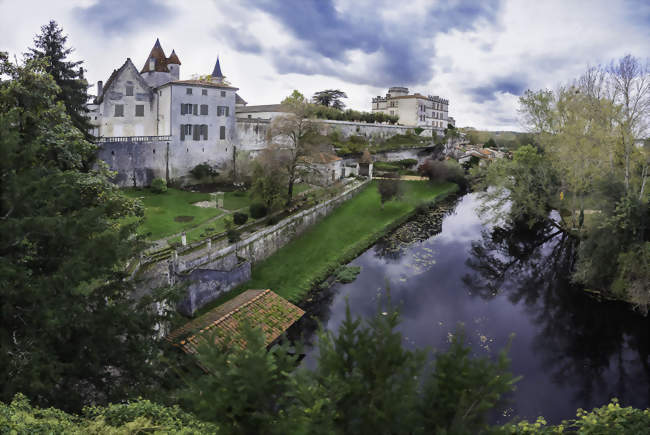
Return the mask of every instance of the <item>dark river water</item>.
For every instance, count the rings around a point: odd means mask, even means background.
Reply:
[[[650,406],[650,320],[632,311],[624,304],[596,301],[566,281],[570,263],[572,243],[554,232],[552,227],[521,230],[514,228],[505,229],[484,224],[477,214],[478,201],[473,193],[449,203],[441,226],[428,216],[407,225],[380,242],[349,264],[363,267],[354,283],[334,284],[321,301],[308,309],[329,330],[336,331],[345,316],[346,301],[354,315],[367,318],[377,313],[378,301],[389,286],[393,304],[399,304],[402,320],[400,327],[406,346],[446,350],[450,337],[461,322],[475,355],[493,357],[512,339],[510,351],[511,372],[522,377],[510,399],[509,408],[494,422],[504,422],[514,417],[533,419],[541,415],[554,424],[574,416],[577,408],[591,409],[617,397],[623,404],[643,408]],[[316,340],[311,328],[314,322],[306,320],[301,328],[307,343],[306,366],[314,365],[317,351],[310,345]]]

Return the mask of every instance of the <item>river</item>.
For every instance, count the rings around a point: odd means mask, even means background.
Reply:
[[[515,417],[534,419],[541,414],[552,424],[574,416],[577,408],[589,409],[606,403],[615,396],[624,404],[642,408],[650,407],[650,319],[633,312],[625,304],[596,301],[567,282],[572,244],[549,227],[520,230],[495,227],[483,223],[477,213],[478,200],[475,194],[468,194],[449,204],[447,213],[440,220],[426,213],[377,244],[349,264],[362,267],[356,280],[348,284],[336,283],[308,309],[327,329],[335,332],[345,317],[346,302],[353,314],[366,318],[376,313],[379,300],[388,286],[393,304],[399,304],[402,320],[399,328],[408,347],[427,347],[438,350],[447,349],[449,337],[462,324],[475,356],[494,357],[512,339],[509,355],[513,374],[523,376],[509,400],[509,407],[493,420],[500,423]],[[305,364],[312,367],[315,361],[313,321],[306,319],[300,329],[307,344]]]

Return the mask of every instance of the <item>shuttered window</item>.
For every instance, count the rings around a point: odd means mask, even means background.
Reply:
[[[192,110],[192,111],[194,115],[198,115],[198,104],[194,104]]]
[[[192,132],[193,140],[197,141],[200,140],[200,126],[196,125],[194,127],[193,125]]]
[[[204,124],[205,125],[201,125],[201,135],[203,140],[207,140],[208,138],[208,126]]]
[[[221,126],[220,129],[220,139],[222,140],[226,139],[226,128],[225,126]]]
[[[136,105],[135,108],[135,116],[138,117],[143,117],[144,115],[144,105]]]
[[[200,114],[203,115],[208,115],[208,105],[206,104],[202,104],[200,107]]]
[[[114,106],[115,109],[114,114],[115,117],[123,117],[124,115],[124,105],[119,104]]]

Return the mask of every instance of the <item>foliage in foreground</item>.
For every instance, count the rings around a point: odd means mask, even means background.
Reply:
[[[185,397],[187,405],[199,416],[217,424],[228,434],[262,433],[271,434],[297,433],[312,434],[375,433],[476,433],[487,429],[487,413],[500,404],[503,395],[511,390],[516,379],[508,372],[508,360],[503,350],[496,361],[471,358],[462,333],[454,337],[447,352],[437,354],[434,363],[427,362],[427,352],[423,350],[408,350],[403,347],[403,337],[396,329],[400,321],[399,313],[389,307],[366,322],[352,316],[348,308],[345,319],[337,333],[320,331],[318,343],[319,352],[316,369],[297,368],[297,359],[286,344],[275,346],[267,353],[263,333],[247,327],[243,330],[247,348],[241,350],[237,343],[225,343],[216,347],[204,343],[199,349],[199,361],[207,373],[191,382]]]
[[[152,298],[148,297],[137,302],[132,299],[133,283],[125,279],[125,264],[140,253],[144,243],[135,234],[142,212],[139,203],[124,197],[108,179],[109,174],[102,164],[96,170],[87,170],[84,163],[92,160],[97,150],[72,123],[62,103],[55,101],[60,91],[40,60],[30,60],[22,65],[12,64],[4,53],[0,53],[0,217],[0,386],[0,400],[10,400],[18,391],[26,394],[39,405],[78,410],[87,402],[103,403],[143,392],[157,379],[157,348],[155,326],[161,319],[159,313],[151,308]]]
[[[201,421],[194,416],[183,411],[178,406],[168,407],[141,399],[124,404],[112,404],[105,407],[86,407],[80,416],[66,413],[54,408],[40,409],[32,406],[26,397],[20,393],[15,396],[10,404],[6,405],[0,401],[0,433],[15,433],[19,434],[30,433],[65,434],[136,434],[140,433],[197,434],[218,433],[218,428],[214,424]]]
[[[577,410],[577,418],[565,421],[557,425],[547,425],[545,419],[540,417],[533,423],[526,421],[505,425],[502,429],[505,434],[517,434],[521,435],[536,434],[558,434],[565,433],[623,435],[633,434],[638,435],[650,434],[650,409],[641,410],[630,407],[621,407],[616,398],[611,400],[610,404],[597,408],[589,412],[581,409]]]

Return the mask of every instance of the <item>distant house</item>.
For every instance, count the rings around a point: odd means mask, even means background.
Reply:
[[[303,178],[308,182],[312,184],[323,185],[328,185],[345,177],[345,172],[342,159],[334,154],[325,152],[321,152],[312,155],[303,157],[302,162],[303,167],[308,167],[309,170]]]

